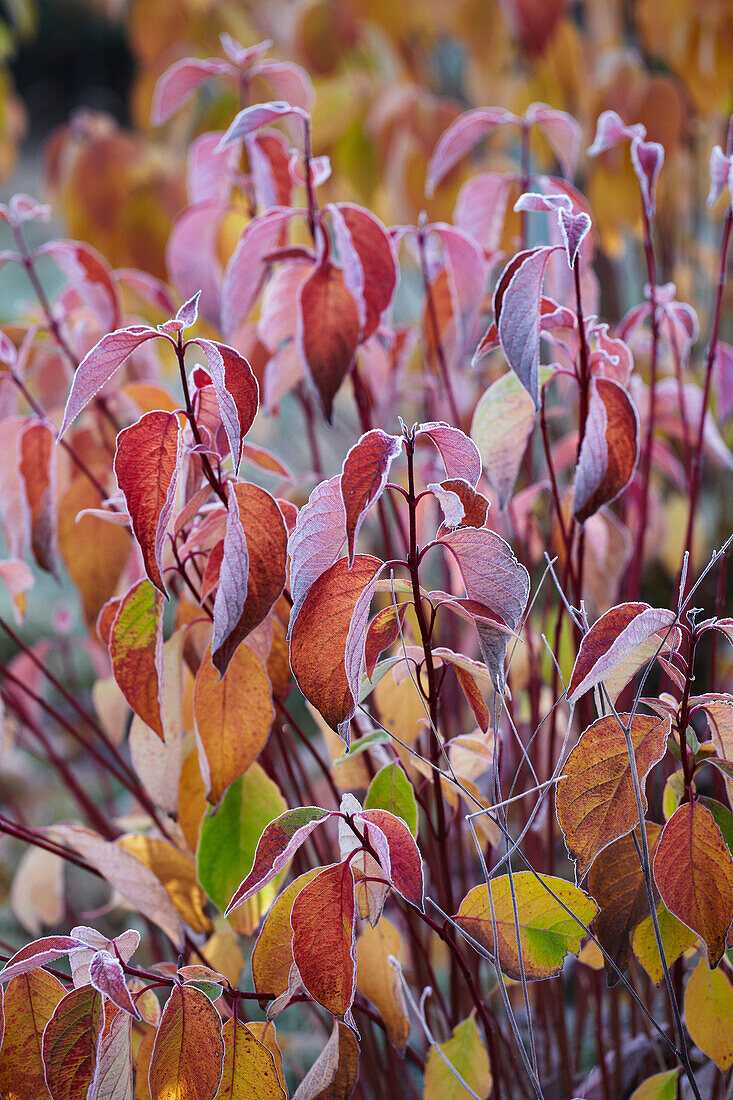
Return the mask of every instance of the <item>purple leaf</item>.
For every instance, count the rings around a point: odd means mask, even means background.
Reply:
[[[199,301],[201,292],[197,291],[194,295],[185,302],[179,309],[176,314],[175,320],[181,323],[184,330],[194,325],[198,319]]]
[[[487,264],[482,252],[472,238],[460,230],[443,223],[437,223],[429,227],[429,231],[440,239],[444,255],[445,268],[448,275],[458,350],[461,351],[467,334],[484,296],[487,273]]]
[[[577,214],[568,213],[565,209],[559,209],[558,214],[559,223],[566,249],[569,266],[574,269],[580,247],[591,227],[591,218],[585,211]]]
[[[153,96],[151,115],[152,125],[161,125],[190,97],[202,83],[211,77],[220,75],[237,76],[230,64],[222,60],[186,58],[175,63],[160,77],[156,84]]]
[[[246,108],[239,112],[231,124],[217,147],[218,152],[230,145],[243,140],[246,136],[264,126],[280,120],[294,114],[305,122],[308,118],[306,111],[289,103],[280,101],[275,101],[267,103],[256,104]]]
[[[656,142],[647,142],[635,137],[631,144],[631,161],[641,189],[646,215],[650,219],[654,216],[656,192],[658,177],[664,162],[664,147]]]
[[[593,142],[587,151],[587,156],[594,157],[614,147],[622,141],[638,139],[643,140],[646,135],[646,127],[641,123],[627,126],[615,111],[608,110],[601,113],[597,121],[596,134]]]
[[[140,1014],[136,1008],[126,984],[123,967],[119,960],[106,950],[101,950],[95,953],[90,963],[90,981],[92,986],[116,1005],[120,1009],[136,1019],[141,1019]]]
[[[280,207],[275,207],[248,223],[233,254],[230,259],[225,270],[221,294],[221,327],[226,335],[232,334],[247,317],[257,297],[267,269],[266,256],[280,245],[283,231],[291,219],[303,211]]]
[[[290,589],[293,602],[290,618],[290,630],[310,587],[336,560],[346,540],[346,515],[341,488],[341,474],[319,484],[312,492],[307,503],[299,511],[296,525],[289,538],[288,549],[290,560]]]
[[[4,968],[0,973],[0,982],[4,982],[16,976],[24,974],[33,969],[40,967],[61,957],[80,947],[87,946],[80,940],[72,937],[60,935],[46,937],[35,941],[23,947],[10,958]]]
[[[716,348],[714,365],[713,384],[716,400],[716,408],[719,421],[723,423],[727,420],[733,410],[733,346],[720,340]]]
[[[241,521],[238,500],[233,484],[229,483],[228,512],[219,577],[219,583],[214,604],[213,633],[211,645],[212,656],[217,654],[239,623],[247,597],[249,562],[246,536]]]
[[[711,207],[716,203],[723,191],[727,186],[733,198],[733,156],[726,156],[721,147],[717,144],[712,151],[710,161],[710,174],[711,184],[706,206]]]
[[[157,331],[144,325],[138,325],[106,334],[84,358],[76,371],[67,403],[64,418],[58,438],[62,437],[72,422],[137,348],[146,341],[161,336]]]
[[[510,124],[520,124],[520,118],[503,108],[477,108],[463,113],[448,127],[439,140],[428,164],[426,179],[426,194],[431,197],[437,185],[457,162],[482,139],[498,127]]]
[[[438,450],[442,458],[447,477],[451,479],[458,478],[466,481],[474,488],[481,475],[481,458],[475,443],[459,429],[443,422],[429,422],[419,426],[415,437],[428,436]]]

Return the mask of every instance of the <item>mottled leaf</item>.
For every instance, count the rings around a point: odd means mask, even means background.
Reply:
[[[215,1100],[287,1100],[287,1094],[280,1082],[274,1057],[270,1050],[252,1034],[248,1027],[235,1018],[225,1021],[222,1031],[224,1046],[224,1056],[222,1078]]]
[[[327,866],[299,892],[293,904],[291,919],[293,934],[293,955],[304,986],[313,998],[335,1015],[343,1016],[349,1011],[354,997],[356,978],[354,934],[354,880],[349,861]]]
[[[164,733],[160,708],[160,697],[163,679],[162,618],[163,598],[148,580],[143,580],[134,585],[123,598],[112,625],[109,640],[109,648],[115,680],[133,711],[164,741]]]
[[[92,986],[83,986],[66,994],[58,1004],[43,1033],[43,1058],[46,1074],[46,1083],[54,1100],[77,1100],[81,1097],[85,1097],[94,1077],[97,1057],[97,1045],[104,1026],[104,1014],[103,997]]]
[[[0,1054],[0,1092],[5,1100],[52,1100],[45,1079],[42,1055],[43,1031],[66,992],[59,980],[44,970],[35,969],[11,980],[6,990],[3,1003],[5,1024],[5,1031]]]
[[[221,1022],[216,1008],[202,992],[190,986],[175,985],[165,1006],[157,1032],[149,1070],[149,1084],[151,1100],[213,1100],[220,1084],[224,1054],[224,1045],[221,1033]]]

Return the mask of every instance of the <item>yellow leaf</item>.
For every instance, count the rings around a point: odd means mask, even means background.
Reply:
[[[663,1073],[656,1074],[644,1081],[633,1093],[630,1100],[675,1100],[676,1088],[677,1068]]]
[[[686,1026],[694,1042],[724,1073],[733,1065],[733,986],[721,966],[711,971],[705,958],[701,958],[699,964],[689,979],[685,995],[684,1008]]]
[[[132,855],[152,871],[165,888],[177,911],[189,927],[196,932],[209,932],[212,926],[209,918],[205,911],[206,895],[197,882],[195,865],[184,855],[167,842],[159,839],[141,836],[123,836],[115,843]]]
[[[697,941],[696,934],[669,912],[661,901],[656,911],[666,960],[669,966]],[[633,951],[640,963],[656,985],[663,979],[663,970],[656,940],[652,917],[648,915],[637,927],[634,932],[632,942]]]
[[[374,928],[366,927],[357,941],[356,953],[357,963],[357,990],[375,1005],[387,1026],[389,1036],[398,1049],[403,1050],[409,1038],[410,1025],[405,1006],[401,982],[397,973],[388,961],[390,954],[399,960],[401,956],[399,932],[386,918],[382,917]]]
[[[492,1087],[492,1078],[488,1055],[473,1018],[468,1018],[456,1026],[449,1040],[431,1049],[427,1061],[425,1075],[424,1100],[465,1100],[470,1095],[457,1078],[453,1070],[457,1071],[467,1084],[482,1098],[488,1098]],[[439,1051],[453,1068],[446,1064]]]
[[[192,851],[197,849],[200,826],[207,808],[205,789],[199,766],[198,754],[195,748],[185,760],[181,770],[178,793],[178,821],[185,837]]]

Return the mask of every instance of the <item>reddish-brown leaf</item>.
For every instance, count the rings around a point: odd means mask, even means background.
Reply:
[[[236,473],[241,457],[244,437],[252,426],[259,406],[259,386],[248,361],[230,346],[213,341],[198,339],[192,342],[198,344],[206,355],[208,368],[217,396],[221,418],[226,431]]]
[[[359,1075],[359,1046],[352,1030],[343,1023],[334,1020],[332,1033],[325,1047],[314,1064],[300,1083],[293,1100],[347,1100],[352,1094]]]
[[[380,611],[376,614],[369,625],[365,646],[365,669],[367,677],[371,678],[373,672],[380,654],[391,646],[400,637],[400,633],[409,604],[404,603],[396,606],[391,604]]]
[[[439,536],[447,530],[462,527],[481,528],[485,525],[490,502],[463,479],[449,479],[438,484],[434,483],[428,486],[438,499],[444,514],[444,522],[439,532]]]
[[[291,627],[290,645],[291,667],[302,693],[319,711],[328,724],[348,742],[350,721],[355,711],[364,663],[364,648],[370,603],[382,562],[372,556],[357,555],[350,570],[346,558],[339,559],[312,584]]]
[[[51,1100],[45,1080],[42,1056],[43,1031],[65,993],[64,987],[58,979],[44,970],[35,969],[11,980],[6,990],[4,1000],[5,1032],[0,1055],[0,1093],[5,1100]]]
[[[613,841],[632,831],[639,823],[630,762],[623,730],[615,715],[608,715],[599,719],[585,730],[563,767],[563,778],[557,787],[556,810],[570,858],[575,860],[576,881],[580,882],[600,851]],[[642,788],[642,802],[646,811],[646,801],[643,791],[646,777],[653,766],[664,756],[671,723],[670,719],[655,716],[622,714],[618,716],[625,725],[629,725],[639,783]]]
[[[136,424],[123,430],[118,436],[114,466],[118,484],[124,494],[134,533],[142,552],[147,574],[161,592],[166,595],[161,569],[162,552],[166,529],[171,515],[181,455],[181,443],[178,417],[172,413],[156,411],[145,414]]]
[[[161,622],[163,598],[148,580],[143,580],[134,585],[123,598],[110,631],[109,646],[115,680],[131,707],[147,725],[157,733],[161,740],[165,739],[160,709],[160,698],[163,674],[163,656]]]
[[[327,421],[331,421],[335,396],[350,368],[358,342],[360,329],[357,306],[345,285],[342,272],[325,259],[301,285],[298,294],[298,337],[304,361],[320,399]]]
[[[54,1100],[77,1100],[81,1097],[85,1097],[94,1077],[97,1055],[97,1047],[104,1025],[104,1011],[103,998],[97,990],[90,986],[83,986],[66,994],[57,1006],[45,1029],[43,1036],[43,1058],[46,1074],[46,1082]]]
[[[380,857],[380,863],[392,885],[405,899],[422,910],[423,906],[423,877],[422,860],[415,840],[405,822],[387,810],[374,808],[362,811],[354,816],[357,821],[367,825],[367,835],[373,847]]]
[[[582,524],[602,506],[616,499],[631,480],[637,463],[639,426],[637,412],[626,390],[612,379],[593,377],[591,383],[588,414],[585,433],[574,477],[573,494],[573,510],[576,520]]]
[[[304,886],[320,872],[320,868],[314,868],[294,880],[276,899],[267,913],[254,946],[251,959],[254,988],[264,996],[279,997],[288,987],[290,972],[293,961],[292,947],[293,933],[290,918],[295,899]]]
[[[368,210],[350,203],[340,203],[335,207],[330,208],[334,215],[334,229],[344,269],[344,277],[353,274],[347,284],[356,301],[362,300],[364,312],[361,336],[362,343],[376,331],[382,315],[391,302],[397,282],[397,265],[393,245],[384,227]],[[346,258],[353,256],[355,262],[349,265]]]
[[[654,877],[662,899],[669,910],[706,942],[710,967],[715,968],[722,958],[728,931],[733,920],[733,858],[710,811],[700,804],[685,803],[677,809],[665,826],[654,860]]]
[[[378,500],[384,490],[392,461],[400,454],[402,447],[402,438],[389,435],[380,429],[372,429],[363,435],[350,450],[344,460],[340,485],[344,503],[349,564],[353,563],[355,542],[367,510]]]
[[[293,955],[304,986],[314,999],[335,1015],[344,1016],[349,1010],[354,998],[356,978],[354,928],[354,880],[349,861],[326,867],[298,893],[292,908],[291,921],[293,932]]]
[[[164,1009],[157,1032],[148,1077],[151,1100],[213,1100],[221,1082],[224,1051],[219,1013],[207,996],[194,987],[175,985]]]
[[[34,556],[39,566],[52,573],[56,574],[56,516],[55,483],[55,449],[53,432],[47,424],[39,420],[29,422],[20,437],[20,472],[24,485],[30,520],[31,544]]]

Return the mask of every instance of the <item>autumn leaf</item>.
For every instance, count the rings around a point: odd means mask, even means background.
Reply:
[[[349,565],[353,564],[355,542],[367,510],[379,499],[384,490],[392,461],[400,454],[402,447],[402,438],[389,435],[379,429],[373,429],[364,434],[348,453],[343,464],[340,485],[344,504]]]
[[[126,835],[116,841],[117,845],[132,855],[151,870],[165,888],[178,912],[189,928],[196,932],[211,932],[211,922],[205,911],[206,897],[197,879],[195,863],[167,841],[156,837]]]
[[[293,932],[293,956],[305,988],[312,997],[335,1015],[343,1017],[349,1010],[353,1001],[356,983],[354,931],[354,880],[349,861],[326,867],[296,895],[291,914],[291,924]]]
[[[61,982],[47,971],[37,968],[10,980],[3,999],[5,1032],[0,1053],[0,1092],[5,1100],[52,1100],[45,1080],[42,1047],[44,1029],[67,992]]]
[[[629,1100],[675,1100],[677,1076],[680,1071],[676,1068],[653,1076],[644,1081],[632,1094]]]
[[[427,436],[440,454],[448,479],[464,479],[474,488],[481,475],[481,457],[475,442],[459,429],[444,422],[429,422],[419,425],[415,435],[416,440]]]
[[[470,1095],[457,1078],[456,1073],[484,1100],[489,1097],[492,1087],[492,1076],[488,1055],[473,1017],[469,1017],[454,1028],[450,1038],[445,1042],[431,1048],[426,1062],[424,1100],[463,1100]]]
[[[343,272],[325,259],[300,285],[298,293],[298,341],[306,368],[318,395],[327,421],[331,422],[333,415],[333,401],[351,366],[358,343],[360,328],[357,307],[344,282]]]
[[[405,772],[396,760],[380,769],[371,781],[364,804],[364,810],[379,809],[386,810],[404,820],[413,836],[417,836],[418,820],[418,811],[414,790]]]
[[[223,1026],[224,1057],[221,1082],[215,1100],[287,1100],[287,1095],[279,1079],[274,1057],[270,1050],[252,1034],[247,1026],[235,1018],[226,1021]]]
[[[359,936],[356,946],[357,976],[357,990],[375,1005],[386,1024],[390,1039],[399,1050],[404,1050],[410,1035],[410,1024],[400,979],[394,967],[389,964],[390,955],[399,960],[401,956],[399,932],[383,915],[374,928],[366,926]]]
[[[669,966],[697,942],[697,935],[669,911],[661,900],[656,908],[656,914],[666,962]],[[656,986],[662,981],[664,974],[651,913],[640,922],[633,933],[632,944],[633,952]]]
[[[560,972],[567,952],[578,953],[587,926],[599,911],[596,903],[581,890],[564,880],[550,876],[519,872],[512,875],[518,915],[519,945],[517,939],[511,887],[508,874],[491,880],[491,894],[497,929],[498,951],[495,947],[491,908],[487,887],[484,883],[472,889],[463,900],[455,918],[458,924],[492,954],[497,953],[502,971],[510,978],[520,980],[523,971],[527,980],[537,980],[550,977]],[[520,966],[519,949],[520,945],[522,962]]]
[[[637,777],[642,790],[642,805],[646,811],[644,788],[646,777],[654,765],[665,755],[672,720],[654,716],[621,714],[602,717],[585,730],[563,767],[563,777],[557,788],[556,812],[570,858],[575,860],[576,883],[581,881],[599,852],[613,841],[634,829],[639,822],[630,760],[623,728],[628,725],[636,766]]]
[[[718,1067],[725,1074],[733,1063],[733,985],[722,967],[711,971],[705,958],[701,958],[696,968],[689,978],[685,994],[684,1005],[685,1024],[694,1042]]]
[[[149,1071],[150,1100],[213,1100],[221,1082],[224,1053],[220,1019],[216,1008],[205,994],[190,986],[175,985],[164,1008],[156,1036]]]
[[[123,492],[135,536],[142,552],[147,574],[153,583],[163,594],[167,595],[161,571],[163,546],[166,531],[172,512],[175,487],[181,460],[181,438],[178,417],[172,413],[155,411],[146,414],[135,424],[118,434],[114,466],[119,487]]]
[[[124,1012],[118,1012],[106,1025],[98,1047],[94,1079],[87,1095],[87,1100],[123,1100],[133,1095],[132,1018]]]
[[[300,891],[320,873],[321,868],[314,868],[295,879],[278,896],[267,913],[252,951],[251,961],[254,986],[258,993],[275,998],[280,996],[288,987],[290,973],[294,960],[292,951],[293,933],[290,919],[294,902]]]
[[[85,1096],[94,1078],[97,1056],[97,1045],[104,1026],[104,1014],[103,997],[92,986],[84,986],[67,993],[57,1005],[43,1032],[43,1058],[48,1089],[55,1100],[76,1100],[80,1096]]]
[[[615,500],[629,483],[635,471],[638,454],[639,425],[637,412],[627,392],[613,379],[594,377],[591,381],[587,421],[573,482],[573,514],[581,525],[603,505]]]
[[[292,1100],[349,1100],[359,1076],[359,1047],[352,1030],[339,1021],[334,1020],[331,1035],[325,1047],[314,1064],[302,1080]]]
[[[110,633],[109,646],[115,680],[133,710],[149,728],[155,731],[161,741],[165,740],[160,704],[163,675],[163,660],[161,619],[163,604],[162,597],[149,581],[143,579],[125,594],[116,615]]]
[[[78,477],[72,482],[59,501],[58,512],[58,548],[70,577],[80,595],[86,622],[93,623],[102,607],[113,595],[134,544],[124,528],[90,514],[78,515],[84,510],[98,507],[100,503],[99,494],[93,485],[84,477]]]
[[[497,492],[501,510],[505,509],[511,497],[528,442],[534,428],[536,413],[533,401],[514,373],[509,372],[492,383],[480,398],[475,408],[471,425],[471,437],[478,447],[487,476]]]
[[[57,550],[56,519],[57,514],[56,495],[56,458],[53,432],[48,424],[37,420],[29,422],[19,438],[20,456],[19,472],[24,485],[30,520],[31,546],[36,561],[40,567],[53,574],[57,572],[56,556]]]
[[[710,811],[700,804],[685,803],[677,809],[666,825],[658,845],[654,861],[654,877],[663,901],[669,910],[706,942],[710,967],[715,968],[722,958],[727,933],[733,919],[733,858]]]

